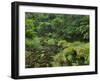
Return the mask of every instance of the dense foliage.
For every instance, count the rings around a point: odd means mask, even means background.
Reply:
[[[59,14],[41,13],[32,13],[26,12],[25,15],[25,47],[26,45],[25,51],[26,68],[41,67],[66,66],[74,66],[85,65],[89,65],[89,16],[87,15],[77,15],[63,14]]]

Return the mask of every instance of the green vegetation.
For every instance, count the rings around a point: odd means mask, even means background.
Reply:
[[[50,67],[67,66],[76,66],[85,65],[89,65],[89,16],[87,15],[79,15],[61,14],[41,13],[34,13],[26,12],[25,15],[25,51],[25,67],[27,68],[44,67]]]

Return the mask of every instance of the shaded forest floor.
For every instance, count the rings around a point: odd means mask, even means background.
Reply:
[[[50,40],[45,40],[45,42],[44,42],[42,46],[42,44],[36,45],[36,44],[40,43],[37,40],[35,43],[35,46],[37,46],[37,48],[27,49],[26,50],[26,68],[42,67],[52,67],[67,66],[74,66],[85,65],[89,65],[89,43],[76,41],[72,42],[68,42],[64,40],[59,40],[57,43],[55,39],[48,39]]]

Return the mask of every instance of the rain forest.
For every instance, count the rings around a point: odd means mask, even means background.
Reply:
[[[47,67],[51,67],[76,66],[82,66],[89,65],[90,60],[89,57],[89,20],[89,15],[71,14],[62,14],[54,13],[43,13],[29,12],[25,12],[25,68],[32,68]]]

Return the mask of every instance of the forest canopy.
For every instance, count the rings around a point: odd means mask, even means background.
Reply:
[[[25,66],[26,68],[43,67],[50,67],[67,66],[74,66],[85,65],[89,65],[89,15],[84,15],[66,14],[61,14],[43,13],[38,13],[26,12],[25,15]]]

